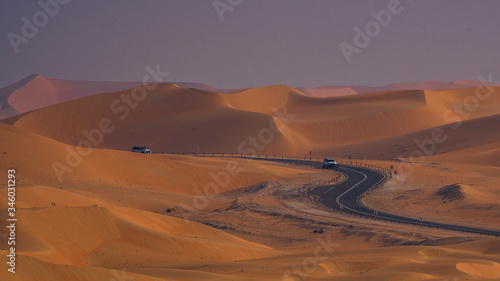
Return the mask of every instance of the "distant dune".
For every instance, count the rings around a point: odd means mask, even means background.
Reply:
[[[478,100],[474,110],[457,111],[464,102],[476,95],[476,88],[466,88],[430,91],[418,90],[399,90],[324,98],[309,97],[294,88],[286,86],[272,86],[242,90],[226,94],[179,87],[174,84],[161,84],[155,90],[145,92],[144,100],[129,106],[122,99],[122,95],[128,95],[143,88],[131,89],[119,92],[94,95],[50,106],[13,118],[4,120],[4,122],[74,146],[85,140],[99,140],[95,147],[128,150],[135,145],[146,145],[155,152],[190,151],[199,146],[201,152],[258,153],[305,155],[312,150],[314,154],[368,157],[406,157],[413,151],[419,149],[417,139],[421,141],[430,138],[434,128],[442,127],[447,133],[447,142],[436,149],[436,153],[455,151],[498,142],[495,126],[500,115],[500,87],[483,88],[482,91],[494,91],[483,101]],[[112,133],[98,133],[102,119],[111,122]],[[462,139],[472,134],[476,137],[465,144]],[[253,137],[257,138],[256,144],[250,141]]]
[[[23,87],[37,76],[36,74],[28,76],[27,77],[17,82],[5,87],[0,89],[0,119],[11,117],[21,113],[11,106],[8,101],[10,96],[18,89]]]
[[[22,113],[47,106],[79,98],[98,93],[111,92],[127,89],[139,85],[139,83],[129,82],[97,82],[77,81],[54,79],[44,77],[40,75],[32,75],[23,80],[23,84],[18,84],[18,87],[8,87],[0,89],[0,96],[8,96],[8,104],[18,113]]]
[[[459,80],[448,83],[439,81],[427,81],[412,83],[398,83],[381,86],[368,87],[366,86],[324,86],[313,88],[297,88],[306,95],[318,97],[331,97],[364,93],[400,90],[440,90],[464,88],[483,86],[500,86],[494,83],[478,81],[479,80]]]
[[[15,167],[18,172],[16,208],[19,220],[17,257],[19,273],[0,272],[1,280],[352,280],[442,280],[475,280],[500,278],[500,239],[480,239],[469,243],[441,246],[423,246],[449,244],[477,239],[458,233],[340,216],[318,209],[300,198],[296,190],[308,182],[331,177],[330,171],[267,162],[159,154],[163,151],[192,152],[198,147],[199,153],[222,152],[285,155],[350,156],[363,158],[376,157],[375,164],[386,167],[408,159],[416,151],[422,154],[432,151],[424,163],[417,163],[414,174],[405,183],[391,180],[368,195],[364,202],[381,210],[459,223],[495,225],[498,220],[498,192],[500,161],[500,86],[479,89],[474,87],[431,90],[394,88],[377,92],[363,93],[339,87],[344,93],[334,97],[312,97],[293,87],[279,85],[239,90],[223,93],[170,83],[156,85],[154,89],[126,84],[101,84],[102,93],[88,94],[95,84],[56,81],[39,76],[32,76],[1,92],[2,113],[26,112],[0,121],[0,166],[4,171]],[[150,155],[129,152],[130,147],[144,144],[154,152]],[[334,251],[323,242],[330,238],[342,248]],[[0,255],[8,255],[7,243],[0,243]],[[427,140],[446,137],[444,141],[432,144]],[[180,218],[187,212],[195,220],[189,221]],[[238,175],[223,176],[233,170],[236,164]],[[1,196],[0,205],[7,206],[7,197]],[[413,245],[409,247],[384,247],[380,245]],[[0,218],[5,219],[8,213],[4,208]],[[326,232],[318,235],[316,225]],[[471,81],[456,84],[471,86]]]
[[[119,91],[139,86],[143,82],[129,82],[85,81],[67,80],[48,78],[37,74],[33,74],[15,83],[0,89],[0,119],[11,117],[15,115],[55,104],[80,98],[94,94]],[[181,82],[176,84],[183,85],[183,87],[222,92],[228,92],[233,90],[218,89],[201,83]]]
[[[115,92],[132,88],[141,85],[141,82],[123,82],[89,81],[64,80],[60,79],[48,78],[37,74],[33,74],[17,82],[0,89],[0,120],[40,108],[100,93]],[[480,81],[470,80],[459,80],[449,83],[434,81],[429,81],[414,83],[399,83],[376,87],[356,86],[325,86],[313,88],[305,88],[301,87],[295,88],[300,92],[308,96],[317,97],[333,97],[351,95],[362,93],[401,90],[438,90],[462,88],[474,87],[482,85]],[[181,87],[221,93],[228,93],[242,91],[242,89],[224,89],[215,87],[201,83],[189,82],[171,82]],[[483,83],[486,85],[496,85],[491,83]]]
[[[115,280],[124,274],[120,269],[141,267],[186,268],[185,274],[192,274],[186,266],[203,266],[208,263],[232,263],[243,260],[280,256],[284,252],[233,236],[209,226],[194,222],[187,222],[182,219],[164,215],[166,207],[174,208],[179,213],[179,203],[195,208],[193,201],[194,189],[202,190],[207,183],[218,181],[211,175],[227,171],[227,161],[223,159],[197,159],[191,156],[174,156],[146,155],[130,152],[96,149],[78,159],[75,148],[19,128],[0,123],[0,168],[4,170],[15,168],[19,173],[17,188],[16,215],[23,223],[17,230],[17,239],[22,242],[17,249],[18,271],[14,277],[5,270],[0,273],[1,280],[67,280],[73,278],[80,280]],[[274,167],[266,165],[257,165],[244,160],[236,163],[241,171],[226,184],[220,184],[221,192],[256,184],[265,180],[289,180],[306,171],[289,167]],[[58,180],[53,168],[55,162],[65,165],[71,170],[63,174],[63,182]],[[143,275],[126,272],[126,277],[138,280],[159,280]],[[3,256],[7,254],[7,244],[1,244],[0,252]],[[7,206],[7,200],[4,195],[0,200],[0,204]],[[213,280],[221,280],[216,275]]]
[[[141,186],[147,186],[150,191],[170,192],[178,197],[161,199],[174,204],[182,201],[181,197],[194,195],[192,188],[203,188],[206,182],[213,180],[208,172],[226,169],[226,162],[208,158],[202,161],[192,162],[184,156],[177,156],[145,155],[128,151],[120,151],[105,149],[81,150],[46,137],[35,134],[29,131],[0,123],[0,144],[3,149],[0,153],[1,157],[0,167],[6,169],[15,163],[17,167],[22,167],[25,172],[23,176],[23,183],[27,185],[39,185],[69,187],[76,187],[82,191],[94,184],[104,184],[122,188],[123,187],[140,190]],[[244,160],[239,166],[243,170],[238,177],[227,184],[226,190],[243,186],[249,186],[257,183],[262,179],[257,175],[265,174],[267,180],[276,180],[290,176],[296,170],[287,168],[270,170],[266,167],[254,166]],[[58,180],[54,167],[54,162],[68,167],[62,174],[63,184]],[[41,206],[50,206],[49,201]],[[133,185],[138,182],[142,184]]]

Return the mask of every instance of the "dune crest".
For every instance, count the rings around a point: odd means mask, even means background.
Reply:
[[[126,150],[135,145],[146,145],[155,152],[190,151],[199,146],[201,152],[213,152],[291,154],[303,155],[312,150],[319,154],[334,154],[370,157],[405,157],[418,148],[414,140],[427,139],[438,128],[445,131],[447,137],[446,146],[439,146],[434,152],[439,154],[487,145],[496,141],[495,136],[488,133],[500,115],[500,96],[492,93],[465,114],[459,114],[456,108],[463,108],[463,102],[478,94],[478,88],[466,88],[431,91],[415,90],[387,91],[329,98],[317,98],[306,96],[293,88],[280,85],[248,89],[225,94],[180,87],[174,84],[161,84],[151,91],[141,87],[118,92],[94,95],[40,109],[4,122],[71,145],[77,145],[98,129],[102,120],[111,120],[113,131],[108,134],[100,133],[103,139],[95,147]],[[130,105],[123,100],[124,95],[129,97],[138,91],[145,91],[139,100]],[[480,136],[471,143],[463,143],[462,138],[472,134]],[[480,88],[482,95],[487,91],[500,89],[499,87]],[[257,137],[257,144],[251,144],[252,137]]]

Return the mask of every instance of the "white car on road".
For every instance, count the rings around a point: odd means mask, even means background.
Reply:
[[[330,158],[325,158],[323,164],[323,168],[327,169],[328,168],[334,168],[338,167],[338,165],[336,161],[334,159]]]
[[[133,152],[141,153],[146,154],[151,154],[151,151],[145,147],[135,146],[130,150]]]

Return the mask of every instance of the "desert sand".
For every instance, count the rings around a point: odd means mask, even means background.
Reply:
[[[476,87],[430,90],[401,89],[321,98],[307,96],[292,87],[280,85],[221,93],[181,87],[175,84],[160,84],[131,105],[122,99],[142,90],[142,86],[117,92],[96,94],[51,105],[3,120],[0,124],[0,165],[3,170],[17,168],[18,266],[16,275],[1,270],[2,280],[376,280],[488,280],[500,278],[500,240],[496,238],[366,220],[324,211],[307,202],[297,191],[306,184],[332,178],[332,172],[300,166],[241,159],[195,157],[193,147],[199,147],[198,156],[212,152],[307,156],[310,150],[317,157],[330,156],[342,159],[350,155],[354,160],[402,170],[403,179],[394,178],[367,195],[363,202],[380,210],[437,221],[498,229],[500,224],[500,175],[498,122],[500,111],[500,87],[482,87],[491,95],[479,100]],[[133,145],[146,145],[154,152],[150,156],[128,152]],[[418,145],[436,134],[437,127],[446,141]],[[21,110],[31,110],[34,103],[20,98],[14,104]],[[7,198],[1,197],[0,218],[6,219]],[[1,242],[0,254],[7,255],[7,245]],[[91,149],[76,148],[84,141],[91,145]],[[174,152],[189,152],[185,155],[160,154]],[[453,187],[440,195],[436,193],[448,186]],[[256,146],[250,144],[253,137],[260,141]],[[6,231],[3,227],[0,235],[5,238]]]
[[[32,74],[12,84],[0,89],[0,119],[4,119],[37,109],[66,101],[74,100],[80,98],[100,93],[114,92],[124,90],[141,85],[142,82],[81,81],[50,78],[37,74]],[[375,92],[401,90],[441,90],[467,88],[485,86],[498,86],[497,84],[485,81],[486,77],[481,80],[459,80],[448,83],[437,81],[428,81],[413,83],[399,83],[373,87],[359,86],[325,86],[313,88],[295,88],[300,92],[308,96],[317,97],[334,97],[364,93]],[[215,87],[201,83],[187,82],[172,82],[184,88],[190,88],[205,91],[210,91],[220,93],[229,93],[239,91],[242,89],[224,89]]]
[[[67,80],[50,78],[37,74],[32,74],[17,82],[0,89],[0,119],[6,118],[37,109],[63,102],[72,100],[99,93],[113,92],[127,89],[141,85],[143,82],[122,82],[100,81],[85,81]],[[236,91],[232,89],[220,89],[202,83],[184,82],[177,82],[177,84],[187,88],[194,88],[209,91],[216,91],[222,93]]]

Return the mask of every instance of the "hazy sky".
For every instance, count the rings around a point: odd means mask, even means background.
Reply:
[[[383,0],[350,1],[262,0],[100,0],[40,0],[49,4],[47,13],[37,1],[17,0],[1,0],[0,5],[0,88],[34,73],[61,79],[119,81],[140,81],[146,72],[145,67],[159,64],[162,71],[169,72],[171,81],[199,82],[222,88],[234,88],[280,84],[305,87],[328,85],[362,85],[373,86],[399,82],[413,82],[429,80],[449,81],[467,79],[477,79],[479,75],[486,76],[491,73],[496,81],[500,81],[500,1],[469,0],[412,0]],[[368,42],[359,39],[355,45],[356,26],[364,32],[366,26],[371,34]],[[348,62],[340,47],[343,41],[352,53]],[[380,13],[380,23],[375,23],[373,12]],[[387,14],[391,15],[389,23]]]

